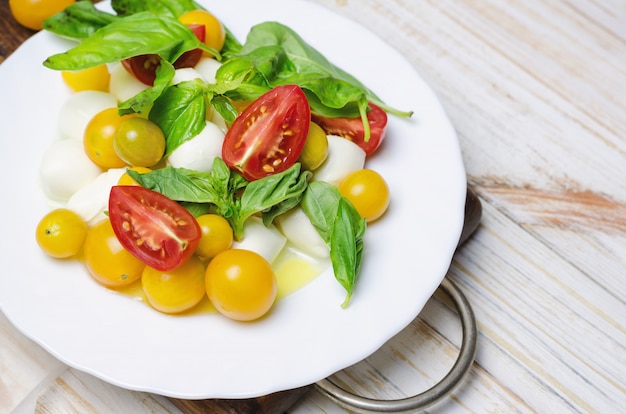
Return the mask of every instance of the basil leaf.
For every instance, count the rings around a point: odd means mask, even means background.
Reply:
[[[43,28],[48,31],[66,37],[81,39],[90,37],[95,31],[111,23],[117,19],[115,15],[96,9],[91,1],[79,1],[70,5],[60,12],[43,21]]]
[[[198,8],[197,4],[192,0],[112,0],[111,3],[112,8],[120,15],[130,15],[145,11],[149,11],[155,14],[164,15],[169,15],[176,18],[180,17],[184,13]]]
[[[308,180],[311,174],[309,171],[300,172],[300,165],[296,164],[284,172],[250,182],[237,173],[231,171],[221,158],[216,157],[214,161],[210,172],[200,172],[181,168],[165,167],[142,175],[129,169],[128,174],[144,187],[158,192],[178,202],[195,203],[208,203],[213,205],[217,213],[225,217],[231,225],[236,239],[240,240],[243,236],[243,229],[245,221],[253,215],[267,211],[277,215],[277,211],[284,212],[286,207],[296,206],[307,186]],[[241,188],[243,191],[240,197]]]
[[[328,245],[330,249],[330,256],[336,280],[346,289],[347,295],[342,307],[346,307],[350,300],[359,274],[363,247],[363,241],[366,228],[366,223],[349,200],[342,196],[336,187],[328,183],[320,181],[315,181],[310,183],[302,199],[301,207],[321,237]]]
[[[163,132],[166,138],[166,147],[165,156],[170,154],[183,143],[191,139],[200,133],[206,125],[206,112],[207,106],[204,85],[198,80],[190,80],[167,87],[154,102],[149,114],[149,119],[157,124]]]
[[[342,197],[338,203],[336,217],[330,237],[330,255],[335,277],[339,283],[343,286],[347,293],[346,297],[341,306],[345,308],[349,304],[359,274],[362,256],[363,244],[363,240],[365,229],[365,219],[361,218],[359,214],[354,207],[346,198]]]
[[[165,61],[161,61],[160,65],[157,67],[155,80],[153,86],[142,91],[133,97],[119,104],[118,106],[121,115],[133,113],[141,113],[150,108],[157,99],[171,82],[175,74],[175,69],[173,65]]]
[[[148,173],[140,174],[132,170],[126,172],[143,187],[156,191],[174,200],[183,202],[219,204],[223,195],[219,190],[219,186],[215,185],[214,178],[211,178],[211,173],[200,172],[186,169],[168,166]]]
[[[103,64],[117,62],[134,56],[146,54],[157,54],[172,64],[184,52],[201,47],[201,43],[191,30],[174,18],[167,16],[158,16],[149,12],[142,12],[120,18],[98,30],[75,47],[65,52],[50,56],[44,61],[44,65],[52,69],[61,70],[79,70]]]
[[[311,172],[307,171],[301,172],[300,164],[297,163],[288,169],[280,173],[271,175],[249,183],[244,190],[241,199],[239,218],[240,222],[235,224],[234,232],[236,236],[243,236],[243,224],[249,217],[257,213],[267,213],[263,223],[270,224],[274,217],[284,212],[298,204],[301,199],[303,194],[307,187]]]
[[[330,236],[335,220],[338,203],[341,196],[337,188],[329,183],[322,181],[312,181],[309,185],[303,196],[301,207],[323,240],[328,244],[330,243]]]

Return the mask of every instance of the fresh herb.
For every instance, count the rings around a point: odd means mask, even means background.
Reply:
[[[198,48],[209,49],[183,24],[173,17],[156,15],[150,12],[142,12],[117,19],[95,32],[76,46],[65,52],[48,57],[44,62],[45,66],[57,70],[78,70],[109,63],[117,62],[135,56],[149,54],[157,54],[164,60],[172,63],[185,52]]]
[[[79,1],[72,4],[62,11],[54,15],[43,22],[43,28],[48,31],[66,37],[80,39],[88,38],[97,30],[111,23],[117,19],[115,15],[96,9],[91,1]]]
[[[265,224],[269,225],[276,216],[285,212],[299,204],[308,183],[311,173],[300,169],[300,164],[296,164],[284,172],[249,182],[236,172],[230,170],[220,158],[215,158],[210,172],[201,172],[180,168],[166,167],[142,175],[129,169],[128,174],[144,187],[154,190],[176,201],[199,204],[211,204],[217,213],[225,217],[230,223],[237,241],[242,239],[245,220],[261,212]]]
[[[348,307],[360,270],[366,225],[365,219],[361,217],[350,201],[341,195],[336,187],[323,181],[315,181],[310,183],[302,198],[301,207],[321,237],[329,245],[331,261],[336,280],[343,286],[347,294],[341,307]]]

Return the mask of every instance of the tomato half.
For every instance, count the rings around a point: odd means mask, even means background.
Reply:
[[[249,105],[235,120],[225,136],[222,149],[222,158],[228,166],[238,171],[246,178],[251,181],[284,171],[291,167],[297,160],[303,149],[309,129],[311,116],[310,109],[306,96],[300,87],[296,85],[285,85],[276,87],[263,95]]]
[[[370,103],[367,116],[370,129],[370,137],[368,141],[365,141],[363,123],[360,117],[354,118],[327,118],[312,114],[312,120],[321,126],[324,131],[329,135],[334,135],[341,136],[350,140],[358,145],[369,155],[377,149],[385,138],[386,129],[388,118],[386,112],[377,106]]]
[[[161,61],[160,56],[155,54],[148,54],[135,56],[121,61],[124,68],[141,82],[149,86],[153,85],[156,78],[156,71]],[[192,67],[196,65],[202,57],[203,53],[202,49],[194,49],[184,53],[172,64],[176,69],[181,68]],[[187,25],[200,41],[204,42],[205,36],[205,26],[200,24]]]
[[[115,233],[122,245],[136,257],[146,264],[158,270],[166,271],[174,269],[183,263],[194,253],[202,234],[200,227],[195,219],[184,207],[160,193],[138,186],[114,186],[111,190],[109,200],[109,217]]]

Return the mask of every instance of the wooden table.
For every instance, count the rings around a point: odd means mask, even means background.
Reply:
[[[370,28],[408,58],[439,96],[459,135],[470,187],[483,203],[483,222],[477,233],[455,256],[448,277],[460,286],[473,306],[480,330],[475,364],[461,388],[430,412],[475,413],[621,413],[626,407],[626,133],[626,4],[621,0],[511,1],[313,0]],[[22,335],[0,313],[0,412],[80,413],[138,412],[177,413],[195,409],[160,396],[123,390],[65,366]],[[360,393],[378,398],[397,398],[425,390],[443,376],[456,358],[460,337],[459,321],[444,299],[436,294],[417,319],[370,358],[334,376],[334,380]],[[13,23],[6,0],[0,4],[0,62],[33,33]],[[287,410],[291,413],[345,412],[312,389]]]

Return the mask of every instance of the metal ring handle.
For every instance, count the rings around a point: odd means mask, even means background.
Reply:
[[[459,355],[453,367],[443,379],[431,388],[415,396],[393,400],[377,400],[360,396],[347,391],[327,379],[321,380],[314,384],[320,392],[342,407],[360,413],[403,413],[423,410],[444,398],[459,384],[471,367],[474,360],[478,335],[475,317],[470,304],[457,286],[448,279],[444,279],[440,286],[452,300],[459,314],[461,321],[463,337]]]

